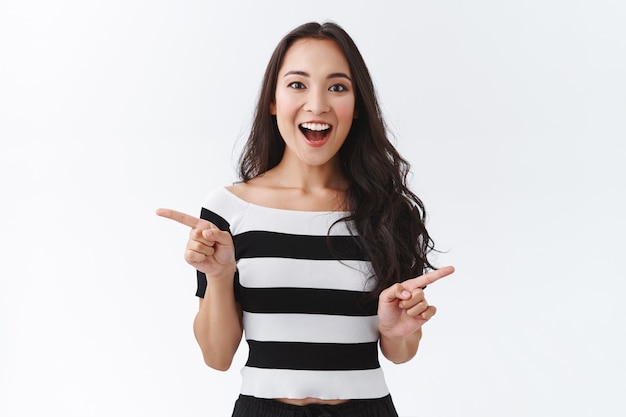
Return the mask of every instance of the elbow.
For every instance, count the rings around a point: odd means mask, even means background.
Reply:
[[[213,364],[206,362],[205,362],[210,368],[215,370],[218,371],[223,372],[227,371],[230,367],[230,364]]]
[[[233,355],[221,354],[212,350],[204,350],[203,348],[202,352],[204,363],[209,367],[215,370],[224,372],[230,368],[233,359]]]
[[[383,351],[383,356],[392,363],[397,365],[409,362],[409,361],[416,355],[405,352],[396,352],[392,353],[386,352]]]
[[[232,360],[225,358],[216,358],[212,356],[207,355],[203,355],[204,363],[209,367],[215,370],[223,372],[228,370],[232,364]]]
[[[417,354],[418,346],[406,346],[408,345],[400,346],[396,345],[392,346],[385,346],[381,344],[381,350],[385,358],[391,362],[395,364],[401,364],[406,363],[412,360]]]
[[[205,358],[204,357],[204,361],[207,366],[215,370],[223,372],[227,371],[230,367],[231,363],[230,361],[219,361],[211,359]]]
[[[409,362],[414,356],[407,356],[409,357],[393,358],[388,358],[391,362],[397,365],[398,365]]]

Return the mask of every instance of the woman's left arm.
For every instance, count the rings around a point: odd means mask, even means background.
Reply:
[[[395,363],[401,363],[406,362],[413,358],[417,352],[422,335],[422,325],[431,319],[436,312],[436,307],[428,305],[422,288],[454,272],[454,267],[448,266],[400,283],[397,283],[382,291],[379,297],[378,313],[381,351],[386,358]]]

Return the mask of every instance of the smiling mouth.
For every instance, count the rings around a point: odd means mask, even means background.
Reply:
[[[302,123],[299,127],[300,130],[309,142],[320,142],[325,140],[331,132],[332,128],[330,125],[321,123]]]

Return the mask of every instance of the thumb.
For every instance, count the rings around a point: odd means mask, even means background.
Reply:
[[[229,232],[220,230],[216,227],[210,227],[212,228],[203,230],[202,234],[205,239],[213,241],[220,245],[229,246],[233,246],[232,237]]]
[[[393,285],[382,291],[379,297],[379,301],[389,303],[394,301],[398,299],[403,300],[410,298],[411,294],[410,291],[403,286],[402,283],[397,283]]]

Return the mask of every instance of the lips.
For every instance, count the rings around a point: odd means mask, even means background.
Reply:
[[[313,146],[320,146],[324,144],[327,140],[329,136],[332,129],[331,125],[324,123],[307,122],[299,125],[299,129],[303,134],[309,144]]]

